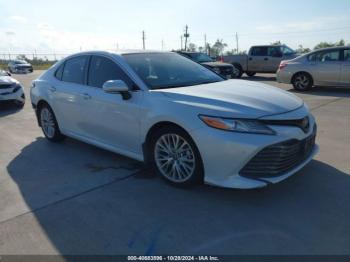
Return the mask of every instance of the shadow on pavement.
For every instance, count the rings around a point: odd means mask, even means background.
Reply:
[[[314,87],[310,90],[305,92],[301,92],[296,90],[292,88],[289,90],[288,91],[295,93],[308,95],[323,96],[330,96],[342,98],[350,98],[350,88],[342,87]]]
[[[118,173],[118,169],[123,165],[133,171],[138,164],[131,160],[75,141],[69,140],[61,144],[52,144],[40,138],[25,148],[6,168],[21,192],[23,198],[30,209],[36,210],[33,214],[44,235],[59,253],[64,254],[221,254],[340,254],[349,253],[350,234],[350,175],[319,161],[313,161],[298,174],[284,182],[259,190],[248,191],[217,188],[203,185],[190,189],[181,189],[172,187],[147,171],[135,173],[130,172]],[[40,242],[35,239],[39,234],[28,227],[21,235],[22,240],[28,239],[27,245],[33,253],[39,249]],[[90,169],[91,165],[110,166],[112,162],[117,164],[106,173]]]
[[[272,82],[276,82],[276,77],[274,76],[262,76],[258,75],[260,76],[255,76],[251,77],[245,76],[242,77],[243,80],[256,81]]]
[[[14,114],[20,111],[21,111],[22,108],[14,103],[15,102],[4,101],[0,101],[0,117],[3,117],[9,115]]]

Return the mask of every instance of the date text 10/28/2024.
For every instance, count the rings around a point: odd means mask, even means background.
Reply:
[[[216,256],[128,256],[127,259],[129,261],[220,261],[220,259]]]

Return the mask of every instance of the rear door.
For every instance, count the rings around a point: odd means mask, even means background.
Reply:
[[[84,55],[82,56],[77,56],[67,60],[58,69],[55,73],[56,80],[49,88],[52,106],[62,131],[67,131],[76,134],[82,134],[81,121],[81,113],[83,100],[86,87],[84,86],[85,82],[87,66],[88,64],[89,56]]]
[[[350,49],[345,49],[343,55],[343,60],[341,70],[341,84],[343,85],[350,86]]]
[[[330,50],[321,51],[310,56],[308,60],[311,60],[312,69],[312,76],[313,74],[315,84],[317,85],[334,86],[339,84],[340,80],[341,70],[342,66],[341,57],[341,53],[339,49],[334,49]]]
[[[248,58],[248,62],[247,71],[254,72],[265,72],[264,68],[269,59],[268,58],[268,48],[265,46],[258,46],[256,47],[252,47],[249,54]]]
[[[268,48],[268,59],[264,67],[265,68],[267,72],[275,73],[278,69],[283,57],[283,53],[280,46],[271,46],[269,47]]]

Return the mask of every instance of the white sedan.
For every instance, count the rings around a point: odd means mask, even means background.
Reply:
[[[23,91],[23,89],[20,83],[15,79],[10,76],[11,74],[7,73],[6,71],[0,70],[0,102],[6,101],[13,102],[19,106],[22,107],[25,103],[25,95]]]
[[[264,84],[240,80],[226,80],[208,69],[175,53],[161,52],[128,52],[119,54],[106,52],[86,52],[73,55],[57,63],[32,83],[31,100],[44,135],[51,141],[59,141],[68,136],[129,157],[151,164],[157,173],[174,185],[187,186],[202,182],[223,187],[248,189],[262,187],[281,181],[295,173],[312,160],[319,147],[315,144],[316,130],[316,123],[308,108],[301,99],[287,92]]]

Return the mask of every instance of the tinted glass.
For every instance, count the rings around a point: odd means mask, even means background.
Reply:
[[[175,53],[142,53],[138,54],[124,54],[125,59],[136,73],[145,83],[150,89],[171,88],[196,85],[221,81],[224,79],[222,78],[203,66],[184,57]]]
[[[106,81],[113,80],[122,80],[130,87],[132,87],[132,83],[128,76],[126,75],[116,63],[109,59],[104,57],[98,56],[93,56],[91,60],[90,65],[88,80],[88,85],[101,88]]]
[[[310,55],[309,58],[310,61],[319,62],[336,62],[340,60],[340,51],[338,50],[334,50],[332,51],[318,52]]]
[[[88,56],[81,56],[66,60],[62,76],[62,81],[80,84],[84,84],[85,73]]]
[[[268,47],[268,56],[276,57],[280,57],[284,55],[283,54],[280,47]]]
[[[290,48],[286,46],[282,46],[281,49],[284,55],[291,55],[296,53],[295,51]]]
[[[62,80],[63,70],[64,66],[64,62],[57,70],[55,74],[55,76],[58,80]]]
[[[350,49],[346,50],[344,50],[344,61],[350,62]]]
[[[207,54],[201,53],[193,53],[189,55],[191,56],[191,58],[195,61],[200,63],[209,62],[213,62],[213,59],[209,56]]]
[[[254,56],[267,56],[267,47],[253,47],[252,50],[251,55]]]

